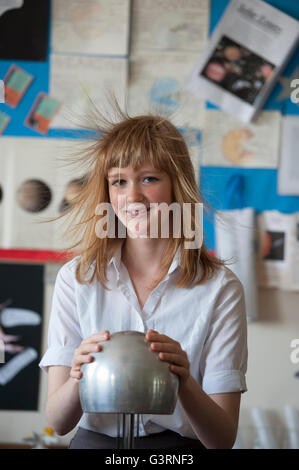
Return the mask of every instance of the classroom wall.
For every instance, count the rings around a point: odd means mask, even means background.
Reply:
[[[247,379],[248,391],[242,395],[240,425],[244,427],[251,425],[250,411],[252,407],[261,407],[270,413],[276,423],[281,427],[285,426],[283,411],[285,405],[293,405],[299,409],[299,379],[294,377],[299,367],[291,363],[290,357],[291,351],[290,343],[292,339],[299,338],[299,293],[283,291],[278,289],[263,289],[259,288],[259,319],[248,324],[248,339],[249,357]],[[227,181],[233,174],[239,172],[250,182],[257,181],[266,183],[267,193],[265,199],[261,192],[248,194],[247,203],[260,211],[276,208],[286,212],[299,211],[299,198],[278,197],[276,193],[277,170],[256,170],[227,168],[224,176],[222,169],[203,167],[201,173],[203,184],[207,184],[206,194],[209,199],[209,183],[213,178],[215,189],[211,197],[211,203],[218,210],[217,204]],[[47,424],[44,413],[47,385],[47,375],[40,371],[40,385],[38,411],[0,411],[0,442],[20,442],[25,435],[33,431],[41,432]],[[59,268],[60,264],[52,264],[46,276],[42,344],[42,354],[47,349],[47,329],[54,284],[55,274]],[[288,103],[276,103],[275,99],[281,90],[276,86],[264,109],[275,109],[288,114],[298,114],[298,106]],[[269,0],[268,2],[295,17],[299,19],[299,3],[295,0]],[[228,4],[228,0],[211,0],[211,32]],[[36,81],[34,87],[47,89],[48,84],[48,70],[45,64],[37,64],[35,71]],[[19,125],[13,130],[8,131],[8,135],[18,135],[35,136],[33,132]],[[214,238],[213,223],[206,219],[205,230],[213,248]],[[298,57],[298,51],[296,56],[288,66],[285,72],[287,76]],[[74,432],[60,439],[61,444],[67,444]],[[5,71],[8,63],[0,60],[0,71]],[[55,138],[61,134],[51,129],[50,136]],[[260,183],[254,187],[261,188]],[[214,106],[207,104],[208,108]]]

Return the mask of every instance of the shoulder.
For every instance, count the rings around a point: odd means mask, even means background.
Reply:
[[[69,261],[62,265],[57,274],[56,284],[61,285],[66,285],[76,290],[88,286],[90,287],[95,285],[95,279],[93,282],[81,283],[77,281],[76,275],[76,271],[81,259],[80,256],[76,256]],[[95,262],[93,262],[87,272],[86,280],[88,281],[88,278],[92,276],[93,270],[94,270]]]
[[[76,269],[80,260],[80,256],[76,256],[69,261],[62,265],[59,270],[57,276],[57,280],[61,279],[66,281],[70,281],[73,279],[75,279]]]
[[[212,292],[215,294],[223,290],[228,289],[232,289],[236,290],[243,291],[243,287],[241,282],[237,276],[225,265],[221,265],[214,271],[213,275],[202,284],[201,285],[211,293]]]
[[[205,297],[210,305],[212,307],[216,308],[221,305],[224,306],[230,304],[244,304],[244,291],[243,286],[240,280],[227,266],[223,265],[216,270],[212,276],[201,285],[199,285],[199,295]]]

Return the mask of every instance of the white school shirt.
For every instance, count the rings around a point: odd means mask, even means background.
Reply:
[[[237,277],[227,267],[221,267],[213,277],[202,285],[186,288],[176,288],[173,284],[181,269],[179,265],[180,247],[174,257],[167,275],[150,294],[142,310],[140,306],[127,269],[121,260],[121,245],[108,264],[107,274],[109,282],[105,285],[112,290],[108,291],[95,279],[90,285],[80,285],[75,278],[75,268],[78,256],[60,268],[55,283],[48,333],[48,348],[39,365],[46,373],[49,366],[58,365],[71,366],[74,351],[86,337],[106,329],[113,333],[126,330],[133,330],[145,333],[149,329],[153,329],[178,341],[187,353],[190,364],[190,373],[201,385],[206,394],[232,392],[243,392],[247,390],[245,376],[247,368],[247,327],[243,288]],[[197,439],[183,408],[178,399],[173,415],[140,415],[139,426],[139,437],[169,429],[185,437]],[[84,413],[77,426],[113,437],[117,437],[117,415]],[[134,431],[137,435],[136,422]]]

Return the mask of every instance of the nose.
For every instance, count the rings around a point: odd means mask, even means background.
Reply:
[[[141,202],[144,198],[141,190],[140,187],[137,182],[131,182],[128,188],[127,197],[127,201],[128,203],[137,202]]]

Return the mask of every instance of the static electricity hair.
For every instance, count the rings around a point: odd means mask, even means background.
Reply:
[[[79,150],[72,158],[76,165],[85,169],[85,176],[77,194],[72,200],[71,206],[60,217],[68,214],[70,218],[70,226],[75,242],[69,247],[78,258],[76,269],[76,278],[79,283],[86,284],[93,281],[95,277],[106,289],[108,262],[125,239],[107,237],[99,238],[96,233],[96,224],[103,215],[96,215],[96,208],[100,203],[110,203],[107,176],[109,169],[113,167],[124,168],[131,165],[135,171],[148,160],[155,168],[168,174],[171,180],[174,201],[182,207],[183,203],[191,203],[191,208],[197,203],[201,203],[203,199],[197,184],[193,166],[185,140],[179,131],[168,118],[155,114],[150,114],[130,117],[127,112],[122,111],[117,103],[114,103],[114,119],[105,117],[95,108],[89,115],[93,124],[85,127],[94,132],[90,136],[90,142],[85,140],[83,150]],[[175,254],[180,246],[180,275],[174,285],[179,288],[202,284],[219,268],[224,262],[209,253],[204,242],[199,249],[184,249],[184,241],[191,241],[185,238],[184,231],[181,231],[181,238],[174,238],[170,232],[167,246],[161,264],[161,277],[153,284],[152,289],[163,279],[167,272]],[[194,228],[194,212],[190,216]],[[114,227],[118,225],[115,213]]]

